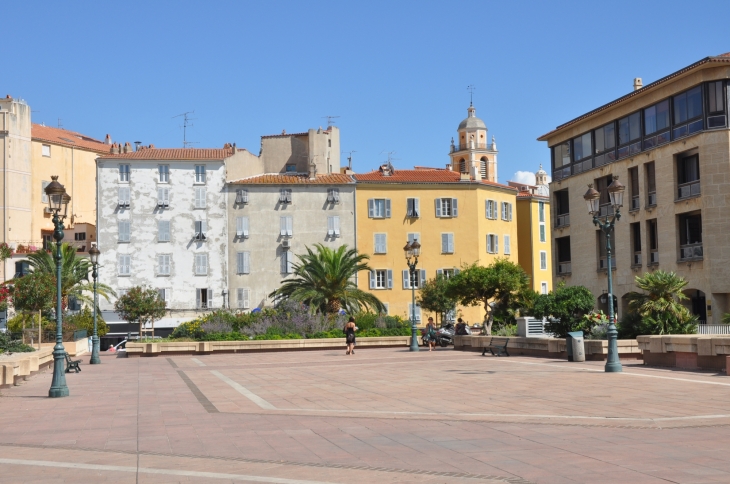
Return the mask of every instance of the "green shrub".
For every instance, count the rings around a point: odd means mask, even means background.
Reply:
[[[84,307],[84,309],[75,314],[65,315],[63,319],[64,325],[64,331],[66,331],[67,325],[70,331],[83,330],[87,330],[87,333],[90,337],[93,333],[93,311],[87,307]],[[106,335],[110,329],[99,313],[97,313],[97,332],[99,337]],[[53,324],[55,330],[55,321]]]
[[[0,353],[29,352],[35,351],[35,349],[23,343],[19,340],[12,340],[10,334],[5,332],[0,332]]]

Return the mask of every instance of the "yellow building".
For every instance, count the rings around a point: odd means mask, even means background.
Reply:
[[[356,239],[359,252],[370,255],[371,273],[358,276],[358,288],[375,293],[387,306],[389,314],[408,318],[411,310],[411,282],[418,288],[424,279],[433,279],[439,272],[448,277],[465,264],[477,263],[487,266],[500,256],[518,263],[517,222],[515,217],[516,189],[508,186],[474,178],[466,174],[445,169],[425,168],[410,170],[395,170],[388,163],[376,171],[356,175]],[[417,239],[421,245],[421,253],[416,280],[410,281],[403,248],[411,239]],[[482,307],[457,308],[457,314],[472,324],[483,321],[484,311]],[[416,318],[423,325],[429,315],[416,307]]]

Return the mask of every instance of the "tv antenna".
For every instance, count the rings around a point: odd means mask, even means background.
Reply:
[[[327,126],[329,127],[333,125],[334,123],[333,119],[339,118],[341,116],[324,116],[323,119],[327,119]]]
[[[63,129],[62,119],[60,118],[61,117],[57,118],[57,126],[59,129]]]
[[[347,157],[348,163],[348,169],[351,170],[352,170],[352,153],[358,152],[354,150],[353,151],[345,152],[341,152],[344,154],[348,154],[349,156]]]
[[[191,118],[187,115],[194,114],[194,110],[189,112],[186,112],[179,115],[173,117],[172,119],[180,117],[183,117],[183,147],[186,148],[191,144],[197,144],[197,142],[188,142],[186,136],[186,131],[188,126],[195,126],[190,122],[198,118]]]
[[[387,162],[392,168],[392,162],[393,160],[397,160],[399,158],[395,158],[391,156],[397,152],[393,151],[390,151],[392,152],[387,152],[388,160],[387,158]],[[387,153],[384,151],[382,151],[380,154]]]
[[[473,93],[476,88],[475,87],[473,84],[471,84],[467,86],[467,90],[469,91],[470,95],[470,106],[473,106]]]

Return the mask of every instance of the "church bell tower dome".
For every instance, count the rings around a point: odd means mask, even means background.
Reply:
[[[482,119],[476,117],[475,109],[472,104],[468,109],[468,116],[459,124],[458,131],[469,129],[478,129],[487,130],[486,125]]]

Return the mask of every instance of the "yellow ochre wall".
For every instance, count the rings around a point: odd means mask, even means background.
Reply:
[[[551,291],[553,286],[552,279],[551,234],[550,206],[547,198],[529,196],[531,197],[517,197],[517,212],[519,259],[519,263],[530,277],[532,289],[542,293],[542,282],[547,283],[547,292]],[[539,219],[539,202],[544,203],[544,216],[545,234],[545,242],[540,242],[539,229],[541,223]],[[546,268],[541,270],[540,261],[540,251],[545,251]]]
[[[518,255],[515,190],[476,183],[452,184],[416,184],[358,183],[356,192],[357,208],[357,246],[360,253],[368,254],[371,258],[368,264],[374,269],[389,269],[393,271],[393,289],[369,289],[369,273],[358,274],[358,285],[360,289],[373,292],[381,301],[388,304],[389,315],[397,315],[409,319],[408,306],[411,301],[411,289],[403,289],[402,271],[407,268],[403,247],[407,244],[408,233],[420,233],[421,254],[417,269],[425,269],[427,279],[435,279],[437,269],[459,268],[477,261],[482,265],[488,265],[498,257],[506,257],[517,263]],[[512,221],[503,221],[499,212],[497,220],[485,219],[485,203],[487,199],[496,200],[500,206],[502,201],[514,204]],[[391,217],[382,219],[368,218],[368,199],[383,198],[391,200]],[[435,212],[435,198],[456,198],[458,202],[458,216],[454,218],[437,218]],[[471,324],[482,322],[485,311],[480,307],[457,307],[457,314]],[[454,254],[441,254],[441,233],[454,233]],[[387,233],[387,254],[374,254],[375,233]],[[407,198],[420,198],[420,218],[407,218]],[[486,237],[488,233],[499,234],[499,254],[488,254]],[[504,235],[510,235],[511,255],[504,255]],[[421,314],[421,325],[425,324],[429,316],[436,316],[423,310]]]

